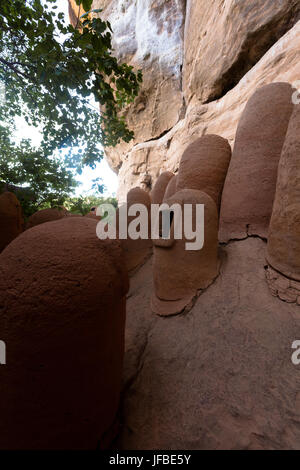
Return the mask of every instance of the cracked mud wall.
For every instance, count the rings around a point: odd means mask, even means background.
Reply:
[[[202,2],[195,0],[94,0],[93,8],[103,8],[102,17],[110,20],[114,32],[113,37],[115,52],[119,58],[143,70],[144,80],[139,97],[127,110],[128,124],[135,133],[135,139],[128,144],[124,143],[106,150],[106,157],[110,165],[119,175],[118,202],[124,202],[128,191],[137,184],[150,191],[161,171],[177,171],[180,158],[185,147],[194,140],[205,133],[216,133],[233,143],[238,121],[247,101],[259,86],[276,81],[285,81],[293,83],[300,78],[300,0],[255,0],[248,2],[233,0],[214,0]]]

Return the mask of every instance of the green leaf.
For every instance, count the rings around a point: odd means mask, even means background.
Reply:
[[[82,0],[82,4],[85,11],[89,11],[90,10],[92,6],[93,0]]]

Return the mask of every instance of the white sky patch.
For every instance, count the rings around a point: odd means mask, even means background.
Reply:
[[[112,171],[105,159],[104,159],[99,163],[98,163],[95,170],[90,169],[92,168],[87,167],[83,170],[82,175],[77,176],[77,179],[81,184],[76,190],[75,194],[78,196],[84,193],[94,193],[90,189],[92,185],[92,180],[100,176],[102,180],[105,187],[103,195],[107,197],[116,196],[116,193],[118,185],[118,178],[116,174]]]
[[[76,179],[80,184],[75,193],[76,197],[82,194],[92,194],[96,192],[90,189],[93,184],[93,180],[99,177],[102,178],[102,182],[105,186],[103,196],[107,197],[116,195],[118,184],[118,177],[111,169],[105,159],[104,159],[96,165],[96,169],[92,170],[91,168],[87,167],[84,169],[81,175],[76,175]],[[25,120],[20,117],[16,117],[16,129],[17,131],[15,135],[17,141],[19,141],[23,138],[31,138],[33,146],[39,146],[42,139],[39,129],[28,126]],[[68,4],[67,0],[57,0],[57,12],[61,12],[65,14],[66,23],[68,21]],[[98,107],[95,102],[91,101],[91,105]]]
[[[16,142],[18,143],[23,139],[30,139],[32,142],[33,146],[37,146],[36,147],[40,146],[42,140],[42,136],[38,128],[33,127],[29,126],[23,118],[19,116],[18,115],[15,119],[16,127],[16,131],[14,135]]]

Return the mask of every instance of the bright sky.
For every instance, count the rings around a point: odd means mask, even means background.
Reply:
[[[77,175],[76,179],[81,183],[74,194],[79,195],[89,193],[94,193],[90,191],[92,184],[92,180],[101,177],[106,188],[104,191],[103,195],[108,197],[116,195],[118,184],[118,180],[117,176],[110,168],[106,160],[104,159],[99,163],[98,163],[95,170],[86,167],[81,175]],[[35,145],[39,144],[41,139],[38,130],[29,127],[24,120],[20,118],[16,120],[17,126],[17,138],[25,137],[26,138],[30,137]],[[68,4],[67,0],[57,0],[58,11],[64,12],[67,21],[69,20],[68,13]]]

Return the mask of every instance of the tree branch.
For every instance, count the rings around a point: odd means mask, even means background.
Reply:
[[[14,66],[14,63],[9,62],[4,59],[0,57],[0,62],[5,65],[13,71],[18,75],[20,75],[28,79],[29,80],[31,80],[31,78],[25,73],[20,70]]]

